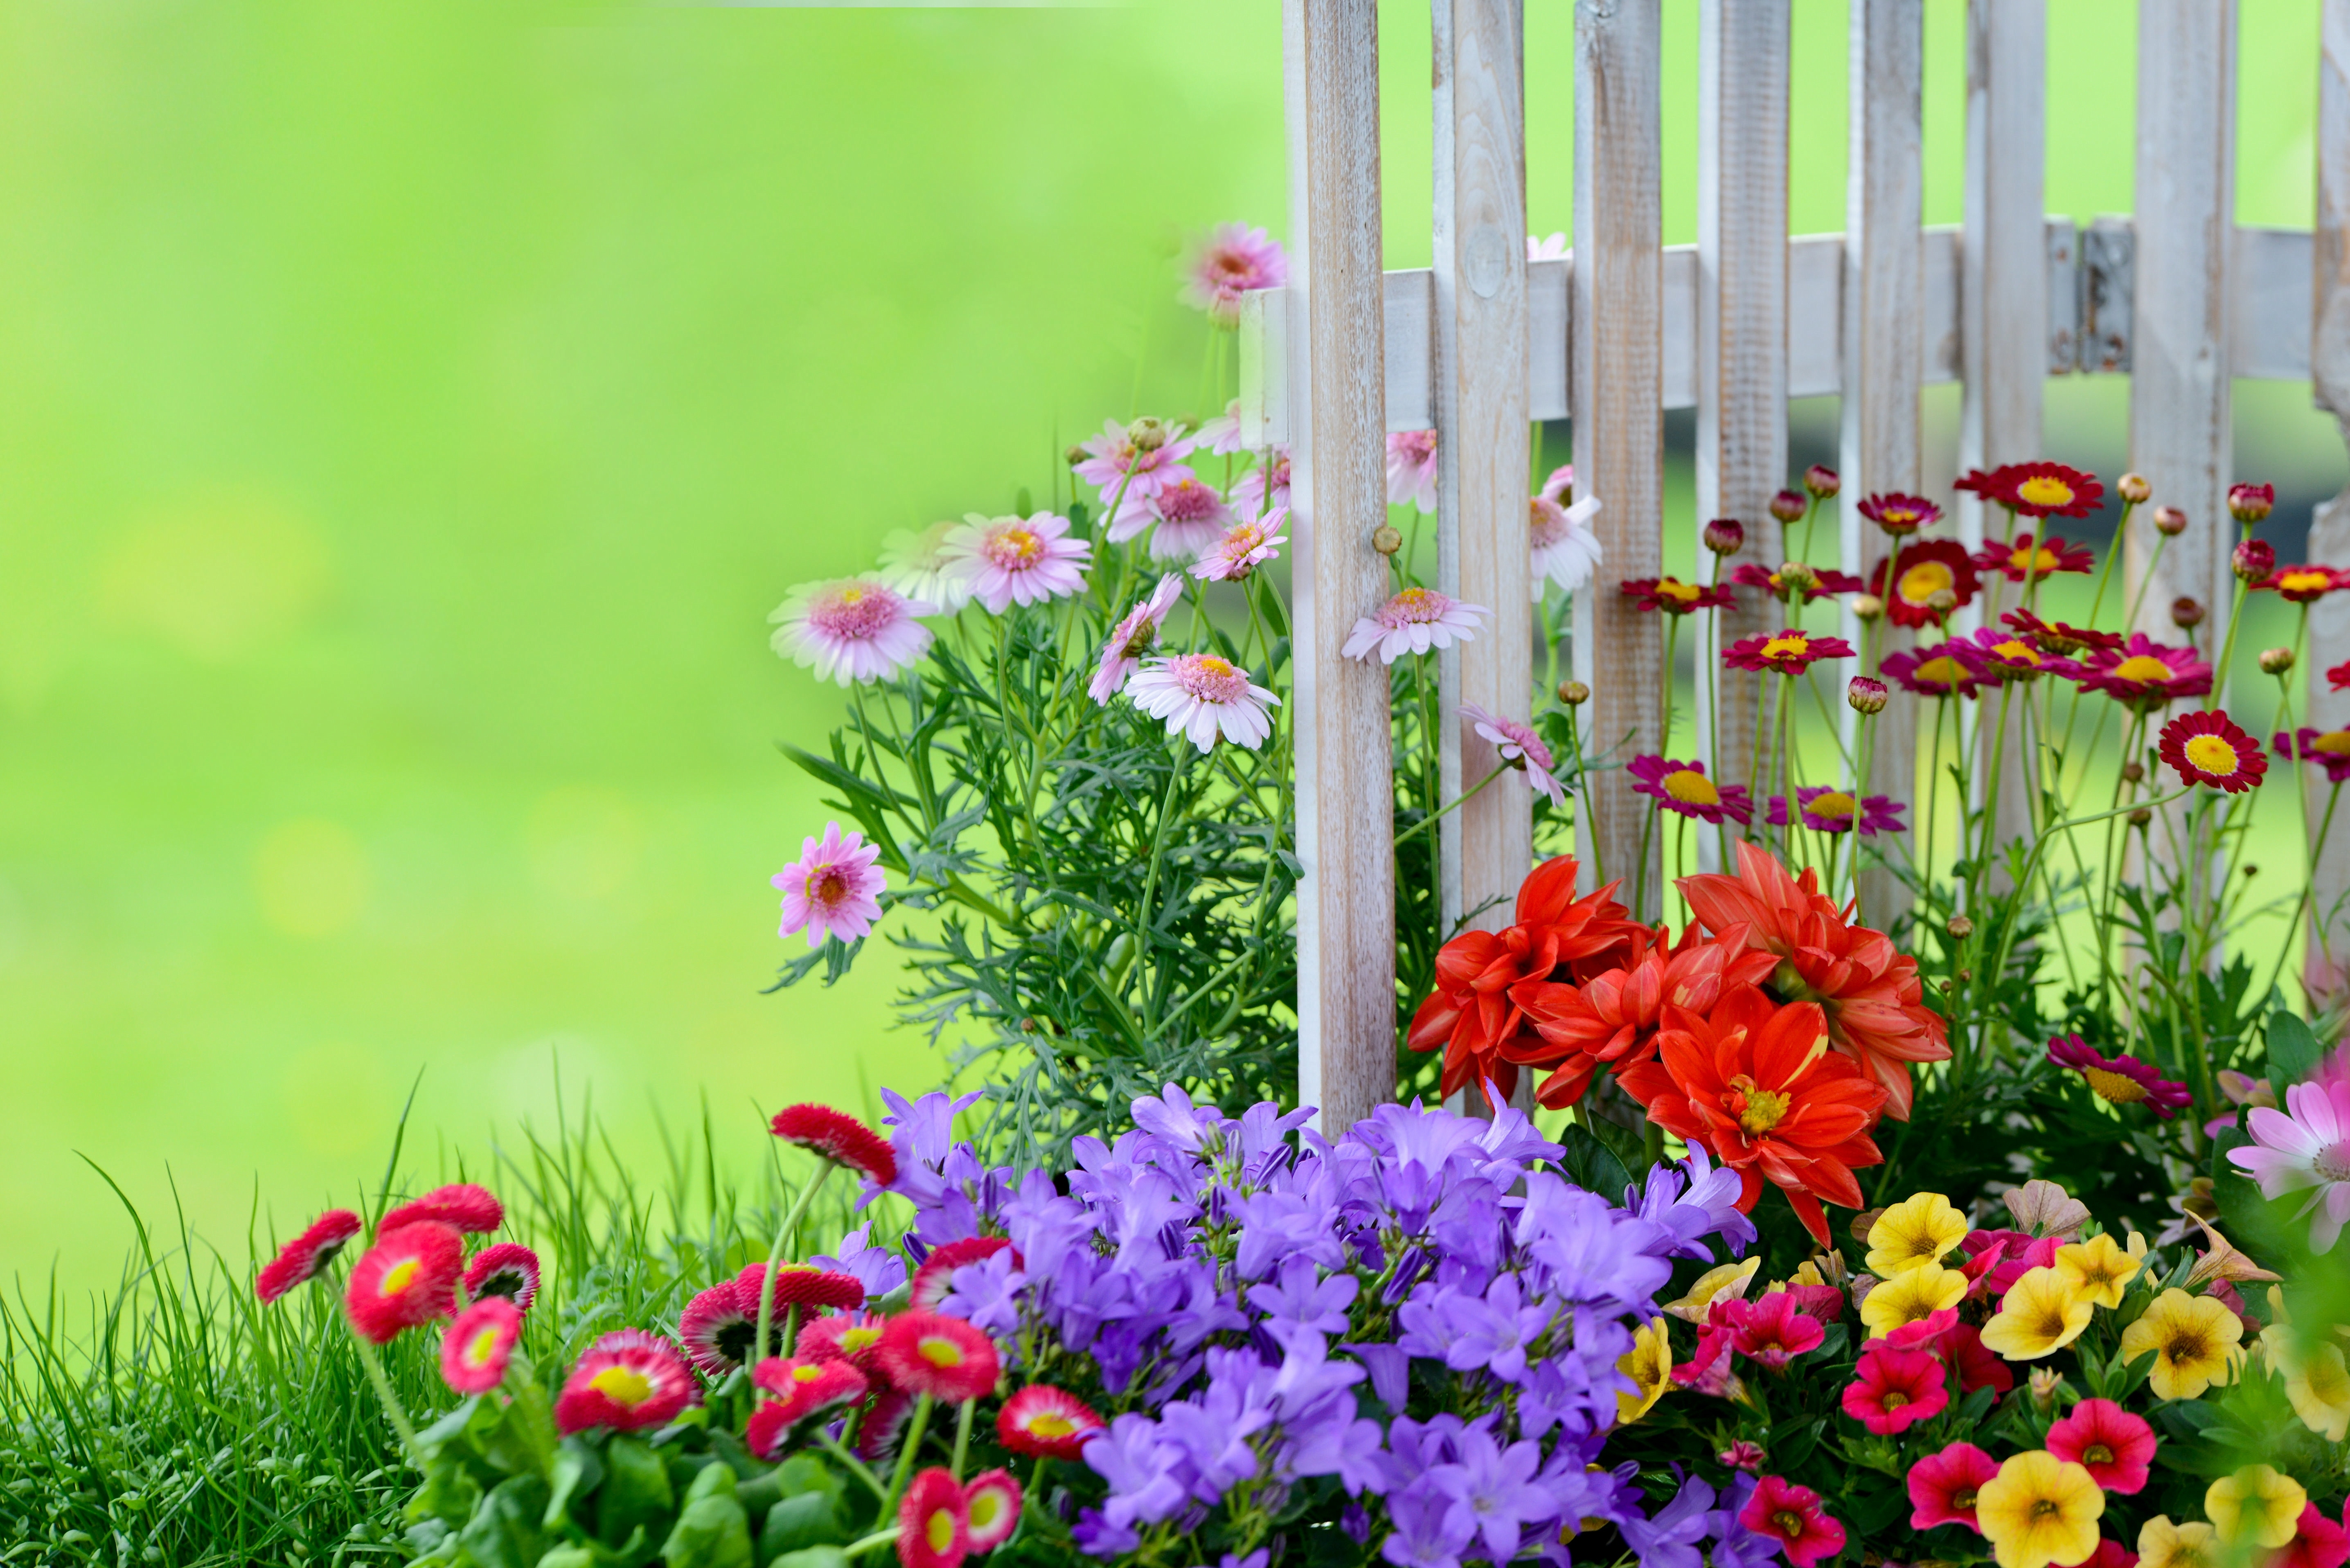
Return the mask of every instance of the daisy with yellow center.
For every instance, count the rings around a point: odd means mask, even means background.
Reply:
[[[2123,1333],[2119,1345],[2126,1363],[2152,1351],[2155,1355],[2147,1381],[2157,1396],[2166,1401],[2199,1397],[2209,1386],[2233,1382],[2241,1355],[2242,1323],[2226,1304],[2210,1296],[2193,1296],[2176,1287],[2165,1290]]]
[[[1966,1296],[1969,1282],[1962,1272],[1927,1259],[1880,1281],[1861,1302],[1860,1314],[1871,1339],[1883,1337],[1894,1329],[1924,1319],[1938,1311],[1956,1307]]]
[[[2298,1522],[2308,1500],[2304,1489],[2290,1476],[2282,1474],[2267,1464],[2250,1464],[2213,1482],[2206,1492],[2205,1510],[2221,1543],[2233,1548],[2249,1545],[2273,1550],[2290,1544],[2295,1537]]]
[[[2126,1285],[2142,1267],[2146,1244],[2142,1236],[2132,1235],[2133,1250],[2126,1251],[2108,1234],[2102,1234],[2058,1249],[2053,1265],[2068,1289],[2079,1299],[2108,1309],[2119,1307]]]
[[[2000,1310],[1981,1330],[1981,1344],[2011,1361],[2044,1357],[2074,1341],[2086,1327],[2093,1315],[2093,1302],[2074,1293],[2063,1271],[2052,1266],[2030,1269],[2007,1291]]]
[[[2059,1459],[2046,1450],[2031,1450],[2010,1457],[1978,1493],[1976,1511],[1981,1530],[1992,1547],[1998,1568],[2067,1568],[2084,1563],[2097,1548],[2106,1497],[2083,1466]]]
[[[1775,635],[1749,637],[1733,644],[1722,653],[1725,665],[1732,669],[1778,672],[1791,676],[1802,673],[1813,663],[1824,658],[1847,658],[1855,656],[1856,650],[1843,639],[1814,636],[1795,628],[1788,628]]]
[[[1866,1267],[1884,1279],[1939,1262],[1961,1242],[1970,1230],[1963,1215],[1940,1193],[1918,1193],[1886,1210],[1869,1229]]]
[[[2187,784],[2204,784],[2233,794],[2259,784],[2264,775],[2268,760],[2258,743],[2223,711],[2199,712],[2181,714],[2162,727],[2158,748],[2161,761],[2174,769]]]

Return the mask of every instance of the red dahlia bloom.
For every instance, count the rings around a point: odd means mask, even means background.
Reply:
[[[1898,537],[1916,533],[1939,520],[1942,514],[1939,506],[1929,499],[1898,493],[1886,493],[1867,496],[1858,504],[1859,515],[1876,524],[1887,534]]]
[[[2092,651],[2085,661],[2079,680],[2083,689],[2102,692],[2126,705],[2147,712],[2183,698],[2209,694],[2213,672],[2192,647],[2177,648],[2157,643],[2142,633],[2132,633],[2122,648]]]
[[[1061,1389],[1045,1385],[1031,1385],[1021,1389],[1005,1401],[997,1418],[997,1437],[1004,1448],[1024,1456],[1066,1459],[1080,1458],[1085,1442],[1105,1427],[1101,1417],[1084,1403]]]
[[[984,1332],[966,1321],[931,1312],[909,1311],[888,1319],[878,1347],[878,1357],[893,1387],[951,1403],[983,1397],[993,1390],[999,1375],[999,1358],[993,1342]]]
[[[2045,653],[2066,659],[2084,652],[2120,649],[2125,640],[2120,634],[2073,627],[2066,623],[2047,621],[2030,609],[2017,608],[2003,612],[2001,620]]]
[[[2251,591],[2275,591],[2288,602],[2306,604],[2332,591],[2350,587],[2350,574],[2320,565],[2282,566],[2262,580],[2251,585]]]
[[[2137,1493],[2148,1483],[2150,1462],[2158,1445],[2149,1423],[2108,1399],[2093,1397],[2080,1401],[2070,1413],[2050,1426],[2045,1447],[2059,1459],[2084,1466],[2099,1487],[2107,1492]]]
[[[1908,1477],[1908,1491],[1913,1505],[1911,1528],[1921,1531],[1953,1522],[1981,1533],[1976,1510],[1980,1490],[1998,1474],[2000,1463],[1977,1446],[1956,1441],[1912,1467]]]
[[[808,1320],[801,1327],[792,1350],[801,1359],[837,1359],[849,1363],[871,1381],[885,1381],[878,1358],[879,1345],[887,1319],[875,1314],[855,1312]]]
[[[1794,628],[1771,635],[1759,634],[1738,640],[1723,651],[1722,659],[1727,668],[1760,671],[1775,671],[1791,676],[1802,673],[1819,659],[1853,657],[1857,650],[1840,638],[1815,636]]]
[[[473,1301],[494,1295],[511,1300],[518,1310],[526,1313],[535,1302],[540,1282],[540,1262],[529,1247],[509,1242],[492,1245],[477,1254],[466,1270],[463,1283],[466,1295]]]
[[[280,1250],[276,1256],[255,1274],[255,1294],[263,1303],[272,1303],[322,1272],[363,1227],[358,1215],[348,1210],[335,1210],[326,1212]]]
[[[909,1288],[911,1306],[924,1310],[935,1310],[951,1291],[953,1272],[968,1264],[980,1262],[1010,1246],[1007,1238],[981,1236],[947,1241],[933,1249],[918,1268]]]
[[[770,1127],[774,1136],[857,1172],[878,1186],[888,1187],[895,1180],[897,1170],[895,1153],[889,1143],[858,1119],[820,1104],[804,1103],[785,1107],[774,1116]]]
[[[1709,942],[1691,926],[1677,950],[1665,946],[1661,929],[1635,942],[1632,962],[1582,982],[1528,981],[1513,988],[1510,1000],[1524,1012],[1539,1041],[1518,1040],[1503,1050],[1504,1058],[1525,1065],[1555,1068],[1536,1091],[1538,1103],[1555,1109],[1577,1103],[1601,1064],[1619,1064],[1650,1056],[1667,998],[1694,1012],[1708,1012],[1729,987],[1759,984],[1776,967],[1773,955],[1745,948],[1742,936]]]
[[[1890,619],[1897,626],[1917,628],[1936,624],[1939,614],[1930,605],[1931,595],[1945,588],[1954,595],[1954,608],[1963,607],[1973,600],[1981,584],[1970,555],[1956,542],[1945,539],[1912,541],[1871,573]]]
[[[554,1413],[558,1428],[567,1434],[592,1428],[631,1431],[665,1426],[688,1406],[700,1403],[701,1393],[687,1363],[669,1341],[640,1330],[619,1330],[601,1336],[575,1364],[557,1399]]]
[[[378,1234],[418,1221],[438,1221],[466,1234],[486,1234],[496,1231],[503,1222],[504,1210],[501,1201],[484,1188],[471,1183],[442,1186],[386,1213],[378,1224]]]
[[[1972,493],[2019,515],[2035,517],[2059,516],[2083,518],[2100,504],[2104,490],[2094,475],[2060,463],[2036,461],[2023,463],[2002,465],[1988,472],[1973,470],[1955,483],[1955,489]]]
[[[735,1281],[728,1281],[698,1293],[688,1303],[679,1320],[678,1337],[692,1365],[706,1376],[715,1379],[741,1366],[751,1353],[756,1332],[755,1306],[746,1310],[745,1294]]]
[[[1957,657],[1950,642],[1932,648],[1887,653],[1880,662],[1881,672],[1912,692],[1923,695],[1970,697],[1976,693],[1979,683],[1974,670]]]
[[[1010,1539],[1019,1522],[1023,1496],[1022,1487],[1008,1470],[999,1468],[976,1476],[964,1489],[971,1549],[975,1553],[986,1553]]]
[[[839,1360],[785,1360],[771,1356],[759,1364],[752,1377],[755,1388],[775,1397],[761,1401],[752,1415],[745,1440],[758,1457],[771,1459],[792,1427],[813,1414],[862,1399],[870,1388],[868,1379],[848,1363]]]
[[[1820,1497],[1815,1491],[1776,1476],[1763,1476],[1739,1517],[1746,1528],[1776,1540],[1793,1568],[1813,1568],[1821,1559],[1839,1553],[1847,1541],[1844,1525],[1823,1511]]]
[[[2272,739],[2272,749],[2278,757],[2317,763],[2323,769],[2330,784],[2350,783],[2350,728],[2324,732],[2303,725],[2291,737],[2279,731]]]
[[[1789,602],[1795,589],[1783,579],[1780,572],[1754,564],[1738,566],[1729,579],[1738,586],[1761,587],[1782,604]],[[1806,602],[1836,594],[1859,592],[1864,586],[1859,578],[1834,568],[1810,568],[1810,580],[1802,591]]]
[[[945,1468],[929,1467],[917,1474],[901,1501],[899,1512],[898,1556],[904,1568],[958,1568],[971,1551],[968,1510],[963,1489]]]
[[[2173,768],[2186,784],[2209,785],[2234,794],[2258,785],[2266,773],[2267,758],[2254,739],[2221,711],[2183,713],[2168,722],[2159,732],[2158,751],[2160,760]]]
[[[2007,545],[1991,542],[1974,558],[1979,574],[2000,573],[2014,583],[2044,578],[2058,572],[2086,574],[2094,570],[2095,557],[2088,548],[2071,543],[2060,535],[2048,535],[2043,541],[2029,531],[2016,534]]]
[[[1917,1349],[1890,1349],[1877,1341],[1861,1355],[1855,1377],[1842,1391],[1841,1405],[1846,1415],[1860,1421],[1872,1433],[1885,1436],[1900,1432],[1919,1421],[1939,1413],[1949,1405],[1949,1396],[1943,1365],[1931,1352]]]
[[[521,1332],[524,1314],[507,1297],[494,1295],[484,1298],[458,1315],[444,1331],[441,1355],[441,1369],[445,1382],[454,1391],[466,1395],[486,1394],[502,1381]]]
[[[866,1297],[865,1286],[856,1276],[804,1263],[786,1262],[776,1265],[771,1294],[771,1318],[778,1321],[788,1308],[843,1310],[863,1306]],[[755,1318],[760,1293],[768,1269],[764,1262],[747,1265],[735,1282],[743,1309]]]
[[[1700,609],[1735,607],[1735,599],[1726,587],[1685,583],[1669,576],[1622,580],[1618,591],[1636,601],[1635,608],[1641,611],[1659,611],[1677,615],[1686,615]]]
[[[426,1220],[380,1231],[376,1241],[353,1268],[344,1292],[347,1314],[356,1332],[374,1345],[388,1344],[404,1330],[452,1315],[454,1308],[454,1292],[463,1266],[463,1241],[454,1226]]]

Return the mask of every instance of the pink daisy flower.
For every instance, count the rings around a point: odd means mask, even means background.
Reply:
[[[819,946],[828,935],[853,941],[865,936],[881,913],[877,896],[886,888],[886,875],[875,866],[880,846],[866,844],[858,831],[842,836],[836,821],[828,823],[824,839],[804,838],[802,857],[771,878],[772,885],[784,893],[779,937],[788,937],[806,928],[810,948]]]
[[[1245,293],[1283,286],[1286,280],[1286,258],[1281,244],[1270,237],[1264,228],[1228,223],[1213,230],[1188,265],[1180,297],[1224,326],[1238,322],[1241,298]]]
[[[878,1351],[879,1364],[894,1387],[917,1394],[927,1394],[949,1403],[983,1397],[993,1391],[1000,1371],[999,1355],[988,1334],[963,1319],[911,1308],[887,1319]]]
[[[930,1467],[917,1473],[899,1502],[897,1553],[902,1568],[961,1568],[972,1551],[967,1501],[963,1490],[944,1467]]]
[[[944,553],[945,540],[962,524],[950,520],[938,522],[917,533],[905,530],[894,530],[882,540],[879,576],[883,583],[906,599],[936,608],[917,613],[954,613],[972,597],[972,584],[962,564],[951,560]]]
[[[1902,832],[1901,805],[1882,794],[1857,798],[1847,792],[1825,786],[1798,786],[1797,794],[1804,827],[1817,833],[1838,834],[1852,832],[1857,815],[1859,833],[1865,836]],[[1783,826],[1786,825],[1785,796],[1773,794],[1769,799],[1769,824]]]
[[[507,1241],[488,1247],[476,1254],[464,1273],[463,1287],[468,1298],[477,1301],[494,1296],[511,1300],[518,1311],[526,1313],[534,1303],[539,1287],[541,1268],[538,1257],[529,1247]]]
[[[2329,784],[2350,782],[2350,728],[2324,732],[2303,725],[2293,736],[2278,731],[2273,736],[2272,750],[2279,758],[2302,760],[2320,764]]]
[[[1127,694],[1143,712],[1166,722],[1168,734],[1182,734],[1204,753],[1219,736],[1252,751],[1263,744],[1273,730],[1269,708],[1281,701],[1269,690],[1253,684],[1245,672],[1215,654],[1199,653],[1157,659],[1131,678]]]
[[[1546,478],[1537,494],[1541,498],[1565,505],[1573,493],[1575,472],[1573,463],[1555,467]]]
[[[1661,808],[1718,825],[1727,818],[1745,826],[1752,822],[1752,805],[1745,785],[1719,784],[1707,776],[1702,761],[1681,762],[1655,755],[1636,756],[1627,767],[1635,792],[1657,800]]]
[[[1008,1541],[1019,1523],[1023,1499],[1022,1486],[1008,1470],[999,1468],[976,1476],[964,1489],[971,1550],[974,1554],[986,1552]]]
[[[1086,1441],[1105,1428],[1103,1419],[1084,1403],[1061,1389],[1046,1385],[1029,1385],[1010,1397],[1002,1407],[997,1418],[997,1436],[1005,1448],[1024,1456],[1069,1459],[1080,1458]]]
[[[1388,498],[1389,504],[1412,504],[1422,513],[1433,513],[1437,510],[1436,491],[1437,474],[1436,431],[1427,431],[1390,432],[1386,439],[1386,466]]]
[[[896,1180],[898,1168],[893,1147],[861,1120],[819,1103],[799,1103],[783,1108],[771,1118],[771,1135],[855,1173],[879,1187],[888,1187]]]
[[[465,1309],[444,1330],[440,1366],[445,1382],[456,1393],[470,1395],[488,1393],[501,1383],[522,1330],[523,1314],[510,1299],[494,1294]]]
[[[1277,546],[1286,542],[1286,535],[1279,532],[1286,517],[1286,506],[1278,506],[1261,518],[1237,524],[1203,552],[1201,559],[1191,569],[1192,575],[1202,580],[1237,581],[1248,576],[1256,566],[1278,557]]]
[[[1530,500],[1531,586],[1533,600],[1540,603],[1547,583],[1555,583],[1564,592],[1574,593],[1590,582],[1603,559],[1601,542],[1588,522],[1601,509],[1600,500],[1590,496],[1567,505],[1540,493]]]
[[[1103,706],[1123,687],[1143,656],[1156,645],[1160,627],[1181,592],[1181,574],[1164,575],[1150,595],[1138,603],[1109,632],[1088,690],[1093,700]]]
[[[784,1360],[770,1356],[754,1371],[754,1386],[777,1397],[761,1401],[753,1413],[745,1435],[746,1445],[760,1458],[774,1460],[792,1426],[814,1414],[861,1400],[869,1390],[868,1378],[847,1363],[838,1359],[817,1361]]]
[[[1076,477],[1096,486],[1104,505],[1115,505],[1121,515],[1138,509],[1165,483],[1191,475],[1191,470],[1180,461],[1195,450],[1196,439],[1183,434],[1179,428],[1154,418],[1143,418],[1123,427],[1114,421],[1107,421],[1102,434],[1080,443],[1088,458],[1074,466]]]
[[[466,1234],[488,1234],[499,1229],[505,1214],[500,1199],[474,1183],[443,1185],[391,1209],[378,1220],[379,1233],[424,1220],[447,1224]]]
[[[1264,512],[1267,504],[1265,497],[1269,475],[1272,508],[1277,512],[1285,511],[1290,497],[1291,479],[1290,453],[1285,446],[1274,446],[1271,469],[1254,468],[1233,484],[1231,500],[1233,508],[1243,520],[1253,521]]]
[[[2329,1252],[2350,1217],[2350,1084],[2337,1082],[2296,1084],[2286,1089],[2286,1110],[2255,1106],[2247,1113],[2247,1128],[2256,1146],[2228,1150],[2229,1160],[2252,1175],[2266,1198],[2273,1199],[2308,1188],[2311,1193],[2299,1212],[2311,1218],[2310,1248],[2316,1253]]]
[[[595,1428],[631,1431],[664,1426],[688,1406],[701,1403],[701,1394],[690,1367],[669,1341],[639,1330],[623,1329],[602,1335],[574,1365],[553,1411],[559,1429],[567,1434]]]
[[[1367,660],[1375,651],[1385,665],[1406,653],[1420,654],[1471,639],[1481,618],[1489,613],[1484,607],[1461,602],[1435,590],[1415,587],[1402,589],[1374,613],[1357,621],[1341,650],[1345,657]]]
[[[777,626],[770,639],[775,651],[843,686],[890,677],[915,663],[928,649],[934,635],[915,618],[935,612],[931,603],[910,600],[878,577],[867,576],[803,585],[794,589],[768,619]]]
[[[974,597],[991,614],[1001,615],[1013,604],[1033,605],[1083,590],[1086,568],[1090,565],[1092,546],[1087,540],[1066,538],[1071,525],[1067,517],[1040,513],[1026,518],[1010,516],[988,519],[974,514],[948,537],[942,548],[948,558],[967,564]]]
[[[2109,1059],[2076,1033],[2051,1038],[2045,1051],[2054,1064],[2077,1072],[2098,1096],[2116,1105],[2145,1104],[2163,1119],[2170,1119],[2176,1110],[2192,1105],[2192,1094],[2185,1084],[2166,1080],[2152,1066],[2129,1054]]]
[[[1224,412],[1202,424],[1194,435],[1195,443],[1215,456],[1232,456],[1243,451],[1241,435],[1240,400],[1229,400]]]
[[[363,1227],[358,1215],[348,1210],[330,1210],[285,1246],[272,1262],[258,1272],[255,1283],[256,1297],[264,1303],[274,1303],[300,1284],[318,1276]]]
[[[1564,232],[1557,232],[1544,237],[1527,235],[1527,255],[1529,263],[1550,260],[1566,260],[1570,254],[1567,237]]]
[[[1235,522],[1235,516],[1217,490],[1194,478],[1187,477],[1163,487],[1149,499],[1142,513],[1114,522],[1107,535],[1113,543],[1130,539],[1155,522],[1149,552],[1154,559],[1176,559],[1197,556],[1213,545]]]
[[[1476,733],[1494,746],[1503,762],[1524,772],[1532,788],[1549,796],[1555,806],[1565,805],[1565,789],[1551,771],[1555,763],[1552,752],[1529,725],[1493,715],[1479,706],[1465,701],[1459,704],[1460,716],[1471,722]]]
[[[463,1271],[463,1238],[454,1227],[433,1220],[379,1231],[375,1243],[354,1266],[345,1285],[346,1313],[355,1331],[373,1345],[388,1345],[403,1331],[452,1314],[455,1288]]]
[[[740,1366],[750,1353],[756,1328],[754,1309],[747,1308],[734,1281],[729,1280],[698,1293],[688,1303],[679,1319],[678,1336],[691,1362],[705,1376],[715,1379]]]

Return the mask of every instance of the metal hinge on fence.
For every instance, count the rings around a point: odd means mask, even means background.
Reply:
[[[2045,223],[2046,255],[2048,272],[2047,373],[2053,375],[2068,374],[2076,368],[2079,319],[2076,295],[2080,234],[2072,220],[2050,216]]]
[[[2079,325],[2078,366],[2083,372],[2124,373],[2130,371],[2134,253],[2134,229],[2128,217],[2102,216],[2081,234],[2080,260],[2076,274]]]

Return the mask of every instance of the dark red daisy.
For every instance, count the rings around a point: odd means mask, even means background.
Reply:
[[[503,1222],[504,1210],[501,1200],[483,1188],[470,1183],[440,1187],[384,1214],[378,1226],[379,1234],[412,1223],[432,1221],[450,1225],[464,1234],[485,1234],[495,1231]]]
[[[1955,488],[1971,493],[2016,514],[2038,518],[2051,516],[2083,518],[2100,504],[2104,489],[2094,475],[2060,463],[2036,460],[2030,462],[2002,465],[1989,472],[1972,471],[1957,482]]]
[[[2158,754],[2187,784],[2210,785],[2232,794],[2258,785],[2267,770],[2267,758],[2256,741],[2221,711],[2196,712],[2178,715],[2164,726],[2158,737]]]
[[[888,1187],[895,1180],[898,1167],[892,1147],[860,1120],[822,1105],[805,1103],[787,1106],[775,1116],[770,1127],[773,1135],[864,1176],[878,1186]]]
[[[297,1286],[318,1275],[361,1230],[361,1221],[354,1212],[335,1209],[325,1213],[281,1249],[277,1255],[256,1273],[255,1287],[257,1298],[265,1303],[274,1303]]]
[[[1690,584],[1669,576],[1660,577],[1629,579],[1619,582],[1619,592],[1635,600],[1638,610],[1686,615],[1700,609],[1734,607],[1734,598],[1726,587]]]

